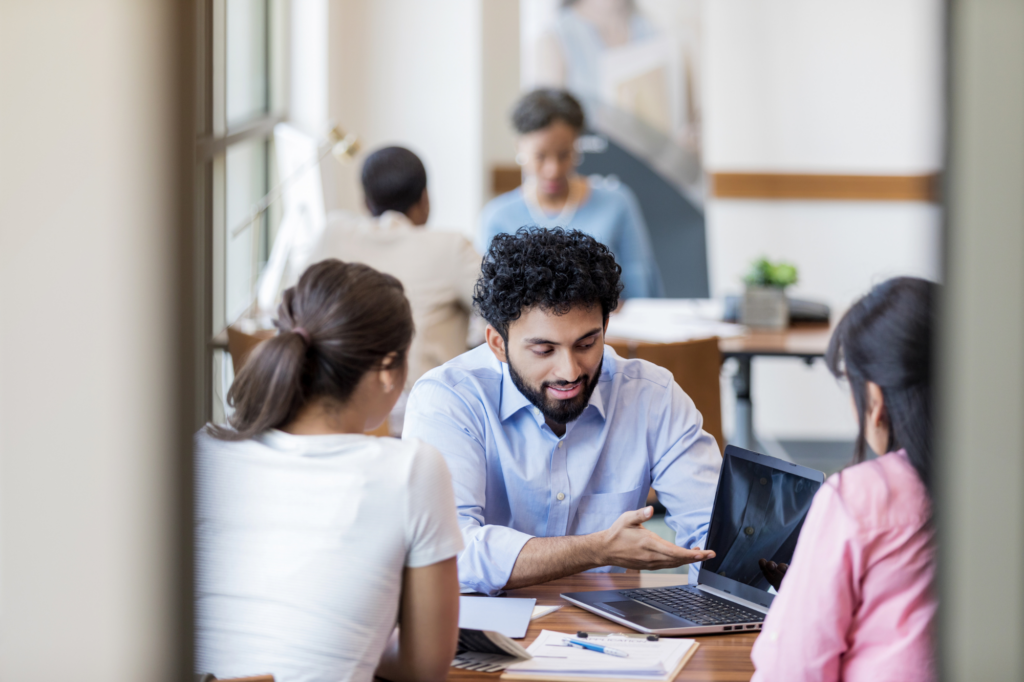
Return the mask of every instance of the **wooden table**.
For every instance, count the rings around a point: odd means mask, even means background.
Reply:
[[[743,336],[721,339],[718,346],[725,357],[758,356],[775,356],[811,359],[824,356],[832,331],[829,323],[795,323],[790,328],[780,331],[751,330]]]
[[[731,442],[742,448],[751,449],[755,443],[753,427],[753,405],[751,395],[751,366],[754,356],[788,357],[802,359],[809,364],[825,355],[831,334],[829,323],[796,323],[784,331],[764,331],[752,330],[743,336],[719,340],[719,348],[723,358],[736,358],[738,366],[733,382],[736,400],[734,433]]]
[[[518,641],[524,648],[530,645],[543,629],[573,634],[580,630],[595,632],[631,632],[628,628],[585,611],[561,599],[559,595],[565,592],[613,589],[631,589],[639,587],[661,587],[685,583],[687,576],[675,574],[598,574],[588,573],[565,578],[541,585],[508,592],[510,597],[537,598],[537,605],[558,604],[564,605],[558,611],[531,622],[526,638]],[[700,646],[677,678],[678,682],[691,681],[748,682],[753,674],[753,667],[750,661],[750,650],[756,637],[755,633],[729,635],[704,635],[694,637]],[[452,668],[448,680],[467,682],[475,680],[494,682],[500,677],[500,673],[481,673]]]

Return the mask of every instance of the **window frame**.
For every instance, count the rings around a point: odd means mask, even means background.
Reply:
[[[223,417],[217,387],[222,365],[228,362],[226,328],[231,321],[226,318],[227,230],[233,227],[226,224],[226,156],[228,148],[240,143],[263,139],[271,144],[274,126],[288,119],[289,28],[290,0],[251,0],[265,2],[267,7],[266,53],[267,65],[267,111],[238,125],[228,126],[226,116],[227,0],[195,0],[196,50],[195,168],[194,262],[198,271],[195,275],[196,286],[192,308],[196,333],[196,356],[203,359],[196,367],[197,400],[193,422],[196,428]],[[267,149],[268,174],[273,174],[273,154]],[[259,251],[270,251],[267,243]]]

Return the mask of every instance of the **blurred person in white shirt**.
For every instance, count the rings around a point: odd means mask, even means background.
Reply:
[[[468,240],[458,232],[429,229],[425,227],[430,215],[430,200],[425,167],[417,155],[405,148],[393,146],[374,151],[364,161],[361,177],[366,206],[372,218],[345,211],[336,211],[329,214],[323,235],[313,249],[314,259],[337,258],[343,261],[364,263],[401,281],[410,303],[417,332],[410,349],[407,390],[426,372],[465,352],[469,346],[468,336],[474,286],[480,274],[481,257]],[[388,424],[393,435],[400,435],[407,391],[398,402]],[[473,345],[482,344],[482,336]]]
[[[450,474],[440,453],[424,442],[363,435],[383,422],[401,394],[406,378],[408,349],[414,330],[410,308],[399,281],[362,264],[328,260],[312,265],[284,295],[275,323],[280,333],[257,346],[232,384],[227,401],[235,409],[225,426],[208,426],[196,436],[196,583],[197,669],[223,678],[271,673],[278,682],[370,681],[376,675],[395,682],[445,679],[454,654],[458,629],[458,584],[456,556],[463,546],[457,522]]]

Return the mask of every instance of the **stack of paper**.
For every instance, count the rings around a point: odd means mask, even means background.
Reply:
[[[671,343],[716,336],[722,338],[739,336],[745,333],[744,327],[722,321],[723,308],[720,301],[709,299],[628,299],[619,311],[610,317],[607,337],[658,343]]]
[[[502,679],[620,679],[629,679],[668,682],[674,678],[697,645],[694,639],[663,639],[653,642],[635,637],[610,635],[587,637],[587,642],[610,647],[628,653],[628,657],[622,658],[593,651],[565,646],[564,640],[574,638],[574,635],[545,630],[527,649],[533,658],[516,662],[508,667]]]

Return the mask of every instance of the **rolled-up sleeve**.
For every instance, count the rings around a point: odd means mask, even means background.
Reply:
[[[721,455],[714,438],[702,429],[702,417],[692,401],[676,383],[672,381],[661,409],[651,416],[649,437],[655,439],[650,450],[656,459],[652,462],[652,484],[660,500],[667,510],[666,522],[676,533],[676,544],[687,549],[696,546],[703,547],[705,543],[722,461]],[[690,582],[695,584],[699,564],[690,564]]]
[[[485,452],[486,424],[470,405],[467,398],[443,382],[425,377],[414,386],[409,399],[402,439],[417,438],[433,446],[442,453],[451,473],[459,524],[465,546],[458,559],[459,580],[462,588],[490,595],[498,594],[507,583],[521,549],[532,536],[509,527],[485,524],[488,466]]]

